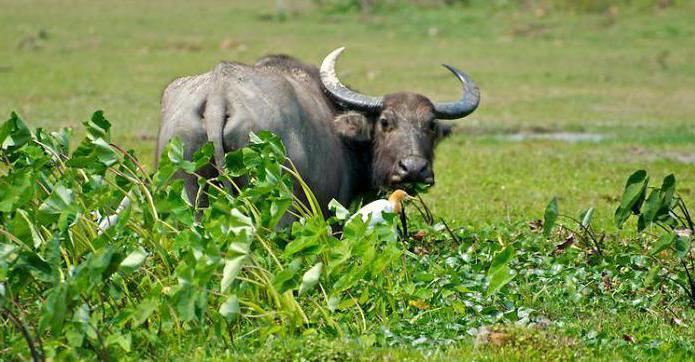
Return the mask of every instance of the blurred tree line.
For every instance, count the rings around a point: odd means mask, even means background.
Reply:
[[[665,8],[675,5],[679,0],[317,0],[313,0],[321,9],[331,12],[379,12],[392,10],[405,5],[428,7],[461,6],[470,7],[491,7],[499,9],[509,8],[514,9],[527,9],[532,10],[541,8],[549,10],[561,10],[575,12],[604,12],[619,7],[630,7],[647,9],[652,8]],[[680,0],[681,1],[692,1],[690,0]]]

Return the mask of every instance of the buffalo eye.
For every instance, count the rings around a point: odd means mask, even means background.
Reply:
[[[436,122],[432,121],[428,124],[429,131],[436,133],[438,129],[438,124]]]
[[[428,136],[432,136],[436,137],[439,133],[440,131],[440,127],[438,123],[434,121],[431,121],[426,124],[425,128],[425,132]]]
[[[393,122],[388,119],[388,118],[383,117],[379,119],[379,122],[382,129],[383,130],[387,131],[393,128],[394,125]]]

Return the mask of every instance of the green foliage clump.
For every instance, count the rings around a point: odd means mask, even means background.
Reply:
[[[568,316],[589,312],[597,306],[617,311],[666,310],[674,314],[685,305],[682,290],[693,286],[686,260],[691,259],[692,222],[684,202],[675,194],[675,178],[670,176],[647,196],[647,173],[639,172],[630,177],[615,220],[623,224],[631,212],[639,214],[638,227],[661,226],[667,237],[605,243],[606,235],[592,228],[592,207],[575,218],[562,214],[555,198],[546,210],[544,222],[487,227],[477,230],[454,228],[426,212],[407,223],[416,233],[395,233],[398,215],[385,215],[386,223],[369,226],[335,201],[330,205],[336,215],[325,219],[315,198],[292,165],[279,138],[266,131],[250,135],[249,145],[226,155],[224,170],[213,180],[197,177],[196,170],[210,162],[213,148],[207,144],[189,160],[184,158],[182,142],[174,140],[165,148],[157,171],[148,175],[133,153],[110,143],[110,124],[99,111],[85,124],[86,136],[71,152],[69,130],[31,132],[15,113],[0,128],[0,302],[3,351],[22,358],[91,359],[155,358],[168,355],[168,346],[184,340],[207,357],[219,350],[282,359],[283,355],[318,360],[364,358],[359,349],[342,347],[329,339],[363,347],[416,347],[449,346],[478,336],[490,326],[514,324],[523,329],[562,323]],[[202,187],[195,200],[207,197],[208,207],[191,204],[178,174],[196,178]],[[579,332],[572,345],[618,343],[590,329]],[[506,333],[512,340],[508,348],[524,348],[528,336],[548,333]],[[562,300],[562,313],[543,305],[544,300]],[[679,259],[665,259],[662,254],[671,248]],[[293,191],[298,187],[303,193],[301,200]],[[295,341],[317,339],[315,344]]]
[[[450,305],[465,294],[483,291],[484,272],[494,273],[504,267],[511,257],[492,265],[487,260],[475,266],[478,273],[468,288],[457,291],[454,285],[431,286],[447,270],[412,269],[408,250],[393,231],[398,218],[391,214],[385,223],[370,227],[359,218],[345,223],[350,213],[334,201],[335,217],[325,220],[313,195],[291,164],[279,139],[266,131],[250,135],[250,145],[226,155],[225,169],[216,180],[197,178],[210,204],[204,209],[190,203],[178,174],[192,175],[212,158],[211,146],[202,147],[191,160],[184,159],[182,142],[174,139],[165,149],[157,171],[147,175],[133,153],[110,143],[110,124],[99,111],[85,124],[87,137],[70,153],[68,130],[49,133],[40,129],[32,134],[15,113],[1,128],[3,173],[0,206],[2,222],[0,252],[0,306],[19,333],[3,333],[3,342],[19,355],[29,350],[35,355],[58,358],[116,357],[135,352],[147,354],[162,336],[182,336],[193,332],[218,336],[214,342],[232,347],[238,338],[257,341],[276,336],[311,332],[338,336],[359,334],[376,331],[375,321],[387,322],[394,315],[408,319],[431,307]],[[304,190],[307,203],[302,203],[293,193],[295,182]],[[106,215],[117,215],[109,227],[99,226]],[[498,291],[509,279],[495,279],[493,292]],[[493,297],[477,295],[475,303],[482,304]],[[298,220],[286,227],[288,213]],[[340,224],[341,238],[334,232]],[[244,187],[235,182],[244,177]]]
[[[672,173],[663,179],[660,187],[649,190],[649,178],[647,172],[643,170],[639,170],[630,176],[627,180],[621,203],[615,213],[615,222],[620,228],[633,214],[638,217],[637,224],[637,230],[643,232],[653,225],[657,226],[661,234],[659,238],[651,247],[649,255],[657,261],[650,271],[649,281],[656,284],[668,281],[680,286],[688,297],[692,306],[695,307],[695,266],[693,262],[692,240],[695,233],[695,223],[685,202],[676,192],[676,178]]]

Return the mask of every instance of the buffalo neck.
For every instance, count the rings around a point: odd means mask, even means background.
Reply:
[[[353,175],[352,184],[352,189],[353,199],[358,196],[361,196],[373,190],[372,173],[372,160],[373,158],[372,145],[371,141],[362,141],[360,142],[343,142],[348,166],[350,170],[350,174]]]

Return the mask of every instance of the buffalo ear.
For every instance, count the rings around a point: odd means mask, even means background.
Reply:
[[[354,112],[348,112],[338,115],[333,121],[336,132],[346,141],[359,142],[369,141],[371,138],[371,128],[368,119],[362,114]]]
[[[437,126],[437,140],[441,140],[451,135],[453,127],[451,124],[448,124],[439,122]]]

